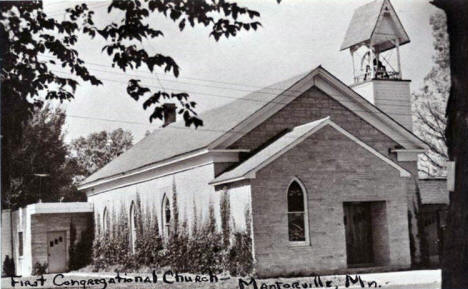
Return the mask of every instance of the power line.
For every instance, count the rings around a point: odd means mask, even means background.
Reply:
[[[203,96],[208,96],[224,98],[245,101],[255,102],[267,104],[269,103],[282,104],[287,104],[290,102],[275,101],[271,100],[271,101],[260,99],[256,99],[244,97],[236,97],[216,94],[201,92],[186,90],[175,88],[167,88],[174,91],[187,92]],[[119,80],[103,78],[99,79],[103,80],[123,84],[127,83]],[[282,94],[287,97],[291,97],[295,98],[297,96],[288,91],[287,93]],[[153,85],[145,84],[145,86],[160,89],[163,87]],[[74,75],[59,71],[52,70],[53,72],[65,74],[69,76],[74,76]],[[395,115],[401,115],[410,116],[413,114],[403,113],[392,113]],[[367,110],[352,110],[358,112],[370,112]],[[353,103],[355,102],[349,101],[342,101],[345,102]],[[269,94],[275,96],[280,94]],[[379,111],[378,113],[384,113]],[[285,91],[287,90],[282,90]]]
[[[195,80],[205,82],[209,82],[226,84],[234,86],[249,87],[257,89],[264,89],[278,91],[282,91],[285,89],[277,88],[273,88],[258,86],[236,83],[220,81],[205,79],[189,77],[179,77],[179,79]],[[139,74],[132,74],[127,72],[103,70],[95,68],[87,68],[91,70],[108,73],[119,74],[127,76],[131,76],[149,79],[153,80],[153,74],[143,73],[151,77],[149,77]],[[176,80],[166,79],[161,80],[172,82],[183,83],[191,85],[196,85],[203,86],[200,84],[192,83],[188,82],[184,82]],[[103,67],[108,68],[113,68],[113,67],[100,64],[92,62],[85,61],[86,64]],[[50,58],[50,59],[59,61],[58,59],[50,56],[41,55],[40,57]],[[247,92],[253,92],[257,90],[248,90],[230,89],[233,90],[237,90]],[[210,87],[224,89],[228,89],[225,87],[221,87],[205,86]],[[161,75],[167,75],[162,73],[153,72],[154,74]]]
[[[141,125],[150,126],[150,124],[146,124],[141,122],[130,121],[120,120],[110,119],[93,117],[89,116],[82,116],[78,115],[66,114],[66,117],[74,118],[91,120],[95,120],[120,123],[130,124],[134,124]]]
[[[166,79],[161,79],[165,81],[183,84],[189,85],[193,85],[203,87],[220,89],[227,90],[244,92],[251,93],[255,93],[271,95],[276,95],[279,93],[273,93],[273,91],[282,92],[286,90],[285,88],[263,87],[257,86],[261,90],[249,90],[219,86],[214,86],[210,85],[193,83],[176,80]],[[103,70],[95,68],[88,68],[89,70],[102,72],[106,73],[119,74],[125,76],[131,76],[138,77],[142,79],[155,80],[154,77],[148,77],[136,74],[124,73],[125,72]],[[400,101],[393,99],[382,98],[378,101],[392,102],[397,103],[391,106],[399,107],[406,107],[406,105],[400,103]],[[240,99],[236,97],[231,97],[211,94],[207,93],[197,92],[192,91],[192,93],[198,93],[208,95],[238,99]],[[156,76],[160,86],[155,88],[161,88],[165,90],[167,89],[162,85],[161,80],[158,76]],[[178,88],[167,88],[172,90],[191,91]],[[113,80],[103,78],[101,79],[105,80],[124,83],[123,81]],[[217,82],[210,80],[200,80],[207,82]],[[54,58],[50,57],[43,56],[50,59],[58,60]],[[56,72],[63,73],[67,73],[69,72],[58,71]],[[265,90],[272,90],[272,92],[264,91]],[[289,90],[289,92],[296,92],[293,90]],[[97,65],[99,66],[108,67],[104,65]],[[238,86],[243,86],[240,84],[235,84]],[[153,87],[155,86],[148,85],[147,86]],[[90,62],[84,62],[90,64]]]

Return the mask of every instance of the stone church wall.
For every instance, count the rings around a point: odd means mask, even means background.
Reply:
[[[273,138],[286,129],[290,128],[326,117],[330,115],[331,120],[355,136],[381,153],[399,164],[413,174],[413,178],[405,180],[407,193],[408,204],[408,208],[412,216],[411,221],[412,254],[414,263],[420,262],[420,243],[416,216],[418,208],[418,198],[416,190],[416,179],[418,175],[417,165],[415,161],[409,162],[397,162],[395,153],[390,153],[389,149],[394,148],[397,143],[336,101],[317,88],[312,88],[305,93],[294,100],[285,107],[229,147],[233,149],[239,148],[246,149],[253,151],[264,144],[264,142]]]
[[[354,142],[330,127],[325,127],[259,171],[252,181],[252,209],[255,249],[257,262],[256,271],[259,276],[289,275],[339,271],[348,268],[345,235],[343,202],[385,202],[385,210],[380,210],[381,217],[374,214],[375,231],[383,231],[387,230],[388,234],[378,234],[373,243],[377,254],[375,261],[379,266],[406,267],[411,266],[407,211],[407,187],[406,179],[401,177],[399,172]],[[287,189],[294,176],[302,181],[307,191],[307,196],[310,244],[305,246],[292,246],[288,241]]]

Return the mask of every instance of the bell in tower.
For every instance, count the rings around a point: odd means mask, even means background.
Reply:
[[[341,50],[349,49],[352,58],[353,68],[353,83],[351,87],[369,101],[378,107],[408,129],[412,131],[412,125],[409,80],[404,80],[402,76],[400,53],[400,47],[410,42],[408,35],[389,0],[376,0],[358,8],[354,13],[341,46]]]

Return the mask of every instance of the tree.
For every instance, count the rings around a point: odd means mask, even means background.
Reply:
[[[73,185],[73,179],[74,171],[70,161],[67,156],[68,150],[66,145],[63,140],[64,136],[63,126],[65,121],[65,113],[61,108],[54,109],[47,105],[42,109],[35,109],[33,116],[22,128],[22,135],[19,144],[10,153],[12,154],[11,158],[10,171],[12,190],[11,194],[2,194],[3,201],[3,205],[11,204],[13,209],[37,202],[40,200],[47,202],[63,200],[79,200],[80,198],[76,189]]]
[[[430,21],[434,43],[435,55],[433,58],[435,64],[426,76],[424,80],[424,86],[419,93],[414,94],[415,113],[416,117],[415,128],[415,132],[429,145],[430,149],[422,158],[419,163],[419,168],[421,172],[429,176],[446,176],[446,161],[448,160],[447,145],[445,134],[446,123],[445,110],[449,93],[450,85],[449,50],[447,28],[445,15],[440,12],[431,16]]]
[[[21,139],[21,126],[31,117],[35,107],[41,107],[44,100],[56,99],[62,101],[73,99],[75,90],[80,81],[88,82],[95,86],[103,83],[89,72],[75,47],[79,38],[83,35],[106,40],[102,50],[112,58],[113,65],[125,71],[144,67],[151,72],[159,68],[178,77],[180,69],[174,59],[169,56],[158,53],[151,55],[142,47],[143,41],[156,39],[164,36],[163,32],[149,24],[152,14],[161,14],[172,19],[182,31],[188,26],[205,26],[211,30],[210,35],[217,41],[223,37],[233,37],[243,30],[257,29],[261,24],[255,20],[260,16],[258,12],[225,0],[182,1],[178,0],[142,0],[126,1],[114,0],[109,3],[107,11],[111,16],[102,27],[97,27],[94,22],[94,13],[85,2],[66,10],[62,22],[46,15],[43,10],[42,2],[38,0],[29,1],[0,1],[0,72],[1,82],[2,180],[2,191],[9,193],[11,152]],[[175,93],[162,90],[155,91],[140,84],[139,79],[130,79],[127,88],[128,94],[137,101],[144,97],[143,108],[153,108],[150,120],[163,119],[165,103],[174,101],[187,126],[193,125],[197,127],[203,124],[194,111],[196,103],[190,100],[188,93]],[[55,65],[68,70],[68,78],[54,72]]]
[[[468,46],[468,22],[466,18],[468,14],[468,1],[460,0],[434,0],[432,3],[446,12],[447,22],[447,31],[449,35],[450,71],[451,82],[450,91],[446,112],[447,120],[446,136],[449,159],[455,162],[455,189],[450,195],[450,201],[447,225],[447,229],[443,237],[442,272],[442,288],[468,288],[468,275],[466,271],[468,267],[468,180],[468,135],[468,54],[465,50]]]
[[[71,156],[76,166],[76,175],[75,182],[78,183],[108,163],[127,150],[132,146],[133,138],[131,133],[120,128],[111,132],[103,131],[89,134],[86,138],[82,137],[72,140],[69,148]]]

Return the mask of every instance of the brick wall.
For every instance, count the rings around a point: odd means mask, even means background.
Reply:
[[[331,120],[367,144],[371,146],[383,154],[390,157],[395,158],[393,154],[390,156],[388,149],[393,147],[397,144],[387,136],[376,129],[358,116],[324,93],[316,88],[311,89],[291,102],[291,103],[233,144],[230,148],[237,148],[254,150],[260,146],[267,140],[272,138],[286,129],[290,128],[326,117],[330,115]]]
[[[394,148],[397,143],[336,101],[320,90],[314,87],[294,100],[281,110],[230,146],[230,148],[234,148],[249,149],[254,151],[259,147],[263,145],[265,141],[271,139],[286,129],[290,128],[319,119],[330,116],[331,120],[352,134],[384,155],[397,162],[396,157],[395,153],[390,153],[389,149]],[[403,167],[412,173],[413,177],[406,180],[407,195],[409,210],[412,214],[411,223],[411,234],[414,262],[417,263],[420,261],[420,244],[416,214],[418,203],[416,192],[417,165],[414,160],[413,162],[398,162]],[[386,97],[392,98],[391,94],[387,92]]]
[[[259,171],[252,181],[252,210],[257,274],[261,276],[269,276],[293,274],[310,274],[316,272],[325,272],[347,268],[345,233],[343,218],[343,202],[364,201],[385,201],[385,212],[387,223],[388,240],[375,240],[374,245],[384,250],[378,262],[385,265],[409,266],[411,262],[407,216],[407,180],[400,177],[399,172],[360,146],[330,127],[325,127]],[[288,240],[287,217],[287,189],[290,182],[294,177],[300,178],[306,188],[308,195],[309,224],[310,246],[292,247]]]

